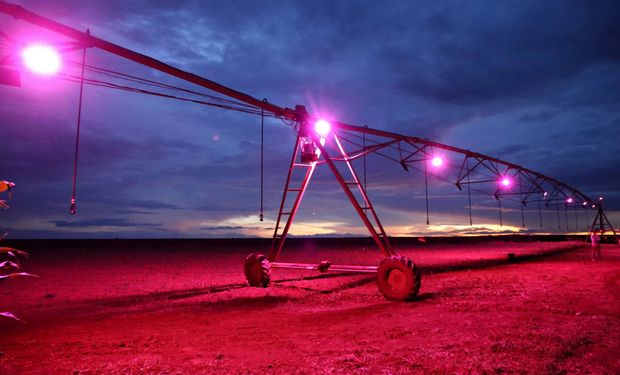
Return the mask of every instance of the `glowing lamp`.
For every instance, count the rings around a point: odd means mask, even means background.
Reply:
[[[545,198],[548,194],[548,192],[545,191],[543,195]]]
[[[567,198],[566,201],[568,203],[573,203],[573,198]]]
[[[437,156],[438,157],[433,157],[431,161],[431,165],[434,167],[441,167],[443,164],[443,160],[442,158]]]
[[[60,56],[56,50],[52,47],[47,45],[38,44],[36,45],[28,46],[21,52],[22,60],[26,67],[35,73],[48,75],[56,72],[60,69],[61,61]]]
[[[330,131],[331,129],[331,124],[327,121],[323,119],[320,119],[316,121],[314,126],[315,132],[321,136],[325,137]]]
[[[501,183],[502,186],[506,187],[510,186],[511,182],[511,180],[510,179],[505,177],[506,178],[501,179],[500,183]]]
[[[587,203],[585,200],[582,205],[585,206],[587,205]]]

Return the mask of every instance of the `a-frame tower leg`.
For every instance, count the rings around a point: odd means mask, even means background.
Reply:
[[[598,210],[596,215],[591,226],[591,228],[588,234],[588,240],[591,234],[596,230],[601,232],[601,237],[606,231],[605,226],[607,226],[612,233],[617,243],[620,245],[620,241],[618,237],[617,233],[605,214],[601,203],[597,204]]]
[[[325,141],[315,134],[302,133],[304,130],[300,129],[295,145],[277,218],[271,248],[268,255],[269,262],[274,262],[280,254],[287,236],[303,197],[317,164],[317,160],[308,161],[298,160],[299,155],[304,135],[310,137],[314,145],[318,148],[317,159],[322,156],[345,193],[383,255],[388,256],[395,255],[388,240],[387,235],[352,165],[337,136],[333,134],[333,138],[339,153],[338,157],[347,165],[351,180],[347,181],[337,168],[334,161],[323,145]],[[299,186],[293,186],[293,175],[296,169],[306,169],[304,178]],[[359,194],[359,200],[353,192],[356,187]],[[292,204],[288,204],[291,198],[293,197]],[[286,216],[286,223],[282,224]]]
[[[269,261],[273,262],[277,259],[282,249],[289,230],[294,219],[307,187],[316,167],[317,161],[313,160],[307,162],[297,161],[299,155],[302,135],[301,137],[301,130],[297,137],[284,189],[273,236],[272,243],[268,256]],[[306,169],[304,178],[299,186],[291,187],[292,179],[295,169]],[[287,206],[287,202],[293,196],[294,198],[292,205]],[[286,222],[282,228],[283,217],[286,217]]]
[[[348,156],[342,146],[337,136],[333,133],[333,138],[343,162],[345,163],[352,179],[348,182],[339,171],[333,159],[320,141],[317,135],[313,134],[313,137],[326,163],[329,167],[359,216],[363,222],[379,249],[385,257],[396,255],[392,249],[386,233],[370,200],[354,169]],[[355,196],[352,187],[357,189],[361,199]]]

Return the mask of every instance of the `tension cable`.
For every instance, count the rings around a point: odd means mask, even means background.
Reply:
[[[259,218],[261,222],[264,220],[263,204],[264,186],[264,108],[261,107],[261,131],[260,154],[260,213]],[[263,99],[263,102],[267,103],[267,99]]]
[[[367,191],[367,179],[366,174],[367,174],[366,153],[366,134],[364,131],[363,136],[363,150],[364,154],[363,159],[363,183],[364,191]],[[362,126],[366,129],[368,129],[368,125],[366,125]]]
[[[83,94],[84,80],[85,65],[86,51],[86,45],[83,49],[82,60],[81,74],[80,85],[77,120],[75,145],[74,164],[73,178],[72,191],[71,201],[69,211],[70,214],[73,215],[77,213],[76,200],[76,189],[77,175],[79,143],[80,132],[81,122],[81,115]],[[90,31],[91,30],[87,29],[86,33],[90,35]]]

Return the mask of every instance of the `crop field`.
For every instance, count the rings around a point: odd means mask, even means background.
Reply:
[[[119,241],[66,242],[48,246],[44,243],[15,243],[31,253],[31,259],[22,263],[23,269],[40,277],[4,280],[0,286],[0,311],[10,311],[24,320],[25,324],[8,319],[0,319],[0,374],[265,374],[339,374],[490,373],[620,373],[620,248],[615,245],[603,245],[601,261],[592,262],[587,245],[579,241],[545,242],[510,242],[498,240],[479,242],[423,243],[399,247],[398,252],[411,258],[423,269],[422,288],[417,298],[409,302],[386,301],[379,292],[372,274],[352,274],[274,269],[269,288],[248,287],[243,274],[243,259],[256,249],[243,245],[193,242]],[[374,249],[335,241],[329,245],[300,241],[283,252],[281,261],[317,262],[330,259],[333,263],[376,265],[383,257]]]

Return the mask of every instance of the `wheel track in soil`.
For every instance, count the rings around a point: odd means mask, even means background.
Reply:
[[[203,295],[222,293],[238,289],[251,288],[247,283],[236,283],[197,288],[193,288],[114,297],[102,299],[87,299],[76,301],[71,301],[58,308],[44,309],[44,313],[60,317],[67,314],[74,315],[81,311],[86,313],[94,306],[104,309],[112,309],[138,307],[143,306],[147,309],[155,303],[165,301],[171,301],[191,298]],[[526,254],[516,257],[510,257],[498,259],[485,259],[473,261],[467,261],[457,264],[434,265],[420,268],[423,275],[450,272],[471,269],[480,269],[512,264],[522,262],[529,262],[563,254],[581,248],[581,246],[571,246],[542,253]],[[309,295],[338,293],[374,282],[374,277],[366,277],[354,280],[332,288],[326,289],[311,288],[284,284],[299,281],[318,280],[322,279],[368,275],[363,273],[323,273],[325,274],[307,276],[299,278],[290,278],[273,280],[272,284],[284,288],[296,289],[306,291]],[[606,278],[605,284],[608,289],[616,295],[620,295],[620,289],[617,285],[620,281],[620,270]],[[99,314],[106,313],[100,310]]]
[[[560,374],[566,372],[561,365],[571,358],[579,357],[587,347],[593,344],[593,341],[589,335],[580,335],[574,337],[563,345],[562,349],[559,349],[552,362],[547,365],[547,371],[551,374]]]

